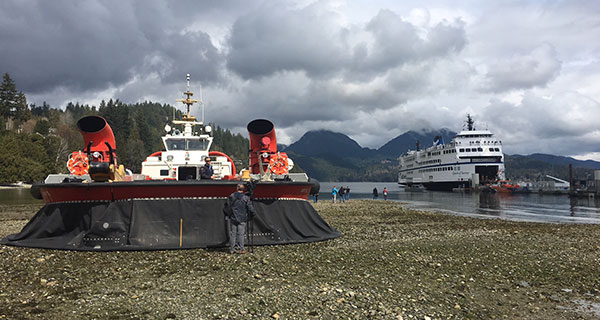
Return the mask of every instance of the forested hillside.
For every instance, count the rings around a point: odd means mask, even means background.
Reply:
[[[83,149],[83,140],[76,126],[77,120],[88,115],[99,115],[105,118],[111,126],[116,140],[118,161],[134,172],[140,172],[142,162],[149,154],[163,149],[161,137],[164,133],[163,128],[168,121],[172,120],[174,111],[177,119],[182,114],[171,105],[149,102],[126,104],[118,100],[102,101],[99,106],[84,105],[69,103],[65,106],[51,106],[45,103],[40,106],[28,105],[24,94],[17,90],[17,86],[8,74],[4,74],[0,89],[0,183],[12,183],[18,181],[30,182],[43,180],[49,173],[67,173],[66,162],[71,151]],[[239,134],[235,134],[212,123],[214,130],[214,143],[211,149],[227,153],[236,162],[236,166],[247,167],[248,159],[247,153],[249,144],[248,139]]]

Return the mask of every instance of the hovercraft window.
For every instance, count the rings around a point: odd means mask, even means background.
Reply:
[[[160,176],[168,176],[169,174],[169,170],[167,169],[163,170],[160,170]]]
[[[186,150],[185,139],[170,139],[166,141],[168,151],[169,150]]]
[[[187,150],[207,150],[208,146],[208,141],[205,139],[188,139],[188,146]]]

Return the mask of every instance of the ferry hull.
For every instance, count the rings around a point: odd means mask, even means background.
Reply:
[[[427,190],[436,191],[451,191],[455,188],[459,188],[462,187],[466,188],[470,187],[468,181],[450,181],[448,182],[437,182],[423,183],[423,185]]]

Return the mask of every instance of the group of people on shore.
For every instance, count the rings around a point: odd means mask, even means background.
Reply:
[[[372,192],[373,198],[374,200],[378,199],[379,195],[379,193],[377,187],[374,187],[373,191]],[[382,193],[385,201],[388,197],[388,191],[386,187],[384,187]]]
[[[333,203],[336,203],[336,199],[339,203],[342,203],[349,200],[350,194],[350,190],[349,186],[341,186],[338,190],[337,186],[333,186],[332,191],[332,197]]]

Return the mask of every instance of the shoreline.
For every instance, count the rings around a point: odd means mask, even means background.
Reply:
[[[24,189],[31,188],[32,184],[26,184],[22,183],[24,184],[0,184],[0,189]]]
[[[124,252],[82,252],[36,249],[0,246],[0,266],[6,275],[0,279],[0,317],[41,319],[65,317],[86,318],[144,318],[177,319],[200,318],[230,319],[247,318],[293,319],[346,318],[417,319],[478,318],[594,319],[600,317],[600,243],[600,226],[519,222],[496,219],[482,219],[406,209],[401,203],[366,200],[351,200],[345,204],[318,203],[314,205],[325,221],[342,232],[342,237],[325,242],[291,245],[257,247],[252,255],[230,255],[220,250],[191,250]],[[19,231],[34,213],[36,206],[2,209],[10,214],[0,216],[0,237]]]

